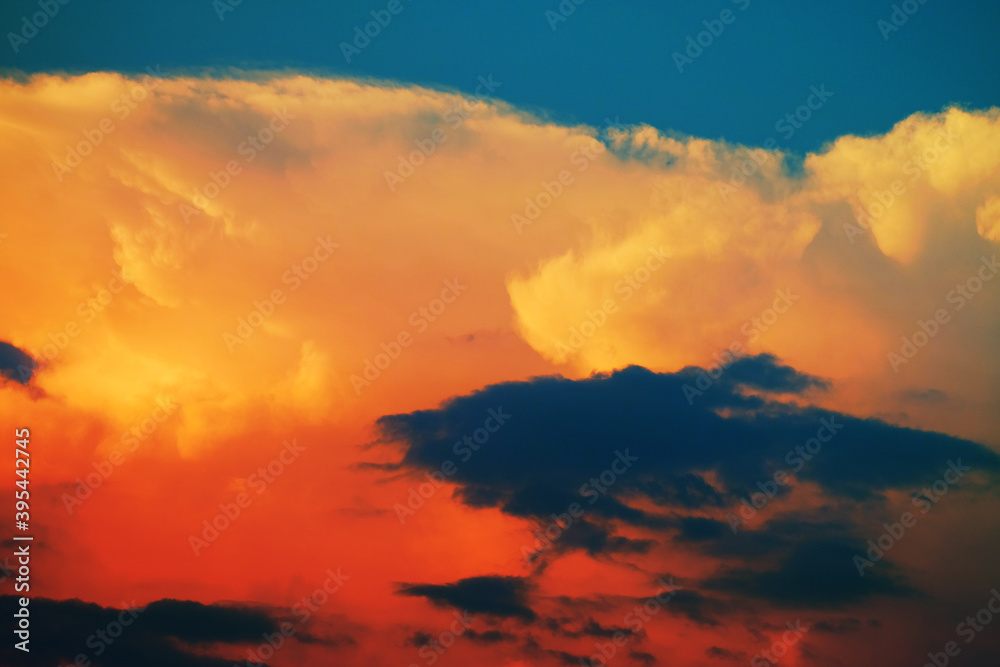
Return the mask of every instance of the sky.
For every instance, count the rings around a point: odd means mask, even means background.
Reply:
[[[258,0],[140,3],[6,2],[0,12],[0,192],[6,205],[0,228],[0,424],[16,454],[1,482],[10,504],[0,512],[0,590],[8,624],[2,665],[378,666],[737,665],[991,665],[1000,657],[1000,492],[1000,121],[995,4],[968,2],[797,4],[740,0],[671,7],[655,2],[423,3],[412,1],[266,4]]]

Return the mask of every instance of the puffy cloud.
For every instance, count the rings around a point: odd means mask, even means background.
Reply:
[[[7,332],[52,367],[42,385],[64,396],[88,378],[87,407],[107,406],[109,396],[132,396],[131,406],[116,400],[119,421],[135,418],[155,397],[171,392],[188,404],[179,448],[190,455],[224,435],[222,413],[262,410],[253,398],[263,392],[320,420],[356,404],[355,415],[378,414],[367,397],[412,405],[412,377],[429,377],[439,396],[477,384],[436,361],[448,353],[479,360],[487,381],[551,370],[532,350],[571,373],[615,369],[633,363],[665,371],[708,362],[724,348],[775,353],[805,372],[847,381],[845,394],[830,397],[840,407],[983,437],[998,424],[982,408],[999,395],[994,338],[1000,292],[987,282],[961,313],[946,297],[995,253],[997,112],[950,111],[907,118],[885,136],[842,138],[807,158],[800,175],[780,151],[746,148],[639,127],[607,129],[555,126],[498,102],[413,87],[296,76],[249,75],[240,80],[95,73],[76,77],[39,76],[1,86],[5,143],[16,156],[1,186],[16,228],[3,247],[14,270],[37,274],[35,306],[15,312],[10,292],[0,298],[13,314]],[[955,320],[916,357],[893,369],[888,356],[941,307]],[[896,178],[906,187],[870,226],[849,238],[844,229],[872,193],[891,192]],[[914,415],[894,395],[930,387],[949,396],[939,410]],[[374,360],[403,335],[415,340],[389,368],[375,368]],[[449,279],[467,287],[454,305],[436,302]],[[68,347],[50,347],[73,324],[80,330]],[[17,233],[29,219],[33,233]]]
[[[634,441],[656,473],[627,475],[567,532],[532,575],[531,585],[568,587],[578,573],[623,584],[613,563],[661,571],[680,549],[731,569],[688,573],[716,589],[678,593],[674,613],[697,626],[718,627],[722,596],[809,607],[827,594],[819,583],[796,594],[770,585],[779,577],[805,580],[802,555],[812,544],[842,547],[866,536],[850,502],[881,518],[952,455],[993,474],[998,429],[1000,291],[992,273],[998,240],[998,112],[954,110],[912,116],[883,136],[841,138],[805,158],[642,128],[561,127],[499,102],[410,86],[288,75],[137,77],[95,73],[0,82],[0,139],[11,157],[0,166],[6,217],[0,254],[10,274],[23,277],[27,297],[10,289],[0,293],[5,338],[40,365],[32,381],[43,401],[7,385],[0,413],[32,425],[34,452],[50,463],[38,488],[56,497],[85,476],[165,399],[178,406],[72,522],[53,520],[52,534],[104,577],[58,576],[46,585],[103,592],[148,580],[148,566],[190,594],[246,599],[231,573],[235,556],[253,548],[268,572],[287,560],[283,546],[260,544],[259,535],[278,520],[291,522],[307,542],[301,566],[329,567],[314,526],[333,517],[373,550],[341,554],[363,581],[383,581],[390,567],[420,588],[418,596],[449,604],[469,598],[482,571],[510,578],[525,531],[576,501],[580,485],[612,462],[615,438]],[[805,517],[792,528],[777,511],[736,536],[720,521],[727,510],[826,417],[840,418],[855,435],[824,451],[824,465],[803,469],[793,496]],[[187,535],[291,434],[300,434],[311,456],[196,566],[184,561]],[[431,469],[500,405],[514,416],[458,473],[456,502],[438,499],[415,520],[425,531],[388,531],[377,521],[395,522],[388,490],[405,499],[411,472]],[[382,427],[408,445],[398,479],[371,485],[354,465],[372,453],[345,446],[365,441],[371,421],[383,414]],[[383,587],[358,583],[355,612],[409,637],[383,610],[401,601]],[[842,601],[890,602],[908,582],[869,575],[874,585],[843,582]],[[171,504],[177,511],[157,522],[136,521],[141,540],[126,541],[106,526],[134,518],[135,508]],[[615,604],[589,590],[577,597],[598,628],[622,627]],[[522,619],[545,602],[506,592]],[[696,649],[657,644],[635,657]],[[738,637],[714,637],[698,646],[735,646]],[[581,647],[568,647],[541,659],[576,657]],[[293,519],[282,502],[310,509]],[[160,547],[138,559],[137,543]],[[462,572],[445,555],[463,552]],[[20,357],[5,347],[3,368]]]

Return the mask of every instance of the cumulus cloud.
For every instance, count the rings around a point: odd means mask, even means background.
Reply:
[[[26,355],[47,369],[30,380],[49,398],[34,407],[12,385],[0,410],[68,434],[49,481],[68,486],[168,395],[179,407],[143,450],[149,465],[117,468],[106,508],[140,487],[148,500],[146,472],[189,481],[190,468],[162,465],[178,457],[195,459],[214,475],[171,528],[182,532],[197,524],[220,484],[227,493],[243,483],[219,449],[268,461],[269,434],[303,428],[320,458],[287,493],[322,487],[325,501],[353,506],[315,509],[405,549],[424,567],[455,548],[448,526],[516,542],[525,523],[538,530],[579,501],[587,510],[540,558],[552,570],[571,559],[661,570],[674,551],[698,553],[723,570],[696,572],[669,612],[695,625],[717,627],[733,600],[797,608],[913,599],[915,564],[890,561],[860,582],[822,554],[845,555],[878,528],[849,508],[853,502],[878,519],[936,476],[951,456],[976,467],[976,481],[995,476],[1000,392],[1000,282],[993,278],[1000,231],[1000,112],[953,109],[908,117],[883,136],[841,137],[813,155],[798,156],[638,127],[607,129],[561,126],[497,101],[384,82],[248,73],[236,79],[188,76],[142,79],[97,73],[0,82],[0,139],[11,157],[0,185],[9,226],[0,253],[12,274],[31,276],[31,299],[3,290],[4,336],[19,347],[0,346],[0,371],[7,380]],[[381,491],[356,484],[358,453],[346,446],[381,415],[378,428],[403,446],[398,483],[456,458],[455,501],[420,515],[443,536],[433,549],[359,523],[389,513]],[[499,573],[512,564],[489,548],[474,558],[484,569],[460,574],[416,573],[405,593],[451,607],[478,599],[499,601],[482,612],[523,621],[539,611],[527,579]],[[805,467],[757,523],[734,535],[723,517],[818,429],[823,418],[845,425],[819,465]],[[501,406],[512,418],[466,461],[452,449]],[[616,462],[616,448],[642,460],[605,486],[599,476]],[[611,602],[593,612],[594,630],[623,626]],[[811,581],[809,562],[833,567],[830,581]],[[567,647],[539,656],[575,660],[580,647]],[[122,547],[87,543],[97,561]],[[784,515],[790,497],[802,502],[796,521]],[[968,513],[975,519],[993,511],[985,500]],[[262,503],[253,508],[263,522],[277,512]],[[508,644],[486,630],[472,640]],[[176,580],[191,579],[172,559]]]
[[[7,330],[36,357],[72,323],[81,331],[54,357],[45,385],[62,396],[85,377],[91,382],[83,398],[97,407],[124,390],[139,403],[169,391],[192,397],[179,447],[190,455],[219,437],[220,409],[271,410],[253,399],[266,387],[272,402],[322,419],[358,404],[357,414],[372,414],[367,397],[402,399],[417,376],[443,391],[462,376],[435,361],[448,353],[495,360],[481,364],[488,381],[559,367],[567,375],[639,364],[662,371],[707,364],[726,348],[778,355],[805,373],[849,382],[830,401],[842,408],[980,438],[996,432],[997,418],[982,408],[1000,396],[994,338],[1000,291],[986,282],[961,311],[947,297],[996,252],[998,112],[958,110],[907,118],[884,137],[842,137],[792,171],[784,154],[666,133],[647,127],[599,129],[553,125],[500,102],[414,87],[357,81],[251,74],[240,80],[185,77],[134,78],[95,72],[79,77],[38,76],[1,85],[5,143],[21,165],[1,185],[13,220],[32,220],[32,235],[12,234],[3,250],[20,245],[11,267],[38,275],[36,306],[16,312],[10,292],[0,296],[12,316]],[[952,316],[941,333],[894,372],[888,356],[942,307]],[[845,233],[856,215],[899,178],[906,188],[859,235]],[[936,410],[913,412],[899,396],[931,386],[948,397]],[[383,372],[372,364],[404,332],[416,351]],[[470,286],[442,313],[434,303],[448,279]],[[329,260],[314,262],[321,239],[339,246]],[[738,187],[732,180],[748,159],[755,167]],[[139,407],[119,405],[120,419],[134,418]],[[160,360],[181,339],[186,351]]]

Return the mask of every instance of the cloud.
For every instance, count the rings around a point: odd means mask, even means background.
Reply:
[[[446,401],[438,409],[381,417],[377,423],[386,437],[404,446],[403,464],[413,470],[438,470],[449,460],[457,467],[450,480],[459,486],[456,497],[472,507],[496,507],[509,514],[549,523],[575,503],[583,508],[585,522],[566,532],[567,543],[593,552],[608,539],[588,524],[610,519],[645,527],[671,526],[669,515],[636,505],[635,497],[644,497],[664,508],[691,508],[698,497],[706,508],[760,491],[755,484],[771,478],[777,467],[820,486],[826,493],[843,498],[861,499],[935,480],[949,459],[959,458],[980,471],[1000,470],[1000,457],[978,444],[940,434],[901,428],[873,419],[865,419],[742,393],[745,386],[782,392],[811,388],[818,382],[780,365],[770,356],[749,357],[732,377],[725,373],[692,405],[685,398],[684,388],[706,371],[688,367],[677,373],[655,373],[636,367],[579,380],[550,377],[495,385]],[[463,444],[463,437],[478,428],[491,409],[511,416],[478,452]],[[707,519],[686,519],[681,533],[690,539],[705,539],[726,531]],[[822,465],[805,466],[807,441],[822,446]],[[616,460],[625,453],[636,460],[633,469]],[[710,471],[715,481],[710,486],[703,478]],[[835,442],[824,447],[818,437]]]
[[[862,624],[861,620],[855,618],[848,617],[844,618],[832,619],[818,621],[812,624],[812,629],[819,631],[838,635],[856,632],[862,629]]]
[[[628,627],[612,625],[604,626],[592,617],[588,617],[577,630],[570,630],[566,629],[559,623],[553,619],[547,619],[547,627],[555,633],[563,636],[576,638],[584,636],[611,638],[618,633],[622,636],[632,637],[641,635],[642,633]]]
[[[663,555],[667,543],[711,560],[717,571],[704,573],[673,595],[665,609],[704,627],[716,627],[747,604],[800,609],[844,608],[876,598],[910,600],[923,595],[910,578],[913,572],[891,563],[860,578],[852,558],[865,552],[870,522],[854,510],[860,503],[872,517],[889,513],[890,505],[938,479],[952,460],[977,471],[956,491],[982,497],[983,482],[991,484],[1000,468],[1000,456],[980,444],[932,432],[919,431],[800,404],[822,383],[764,355],[747,359],[732,376],[724,370],[693,404],[685,399],[684,387],[709,371],[691,366],[674,373],[655,373],[636,366],[579,380],[551,377],[493,385],[449,399],[436,408],[383,417],[377,422],[385,438],[402,446],[401,466],[415,472],[454,469],[446,481],[455,485],[454,498],[475,509],[491,508],[533,522],[549,539],[528,540],[532,555],[551,561],[577,549],[593,557]],[[736,530],[727,517],[741,511],[740,500],[761,495],[762,483],[775,486],[775,508]],[[479,427],[487,414],[506,415],[503,425],[480,447],[467,451],[463,437]],[[416,587],[408,592],[458,605],[458,585]],[[778,469],[793,479],[783,487],[771,481]],[[984,518],[997,508],[992,504],[977,510]],[[796,402],[778,400],[791,394]]]
[[[461,636],[476,643],[485,644],[493,644],[501,642],[515,641],[517,636],[497,630],[488,630],[480,632],[471,629],[467,629]]]
[[[917,390],[907,390],[902,394],[905,400],[921,403],[943,403],[948,401],[948,395],[944,392],[935,389]]]
[[[902,581],[898,574],[890,574],[880,571],[871,576],[860,577],[852,561],[854,556],[864,551],[864,541],[832,538],[820,538],[795,544],[777,568],[759,571],[744,569],[732,569],[715,575],[703,584],[706,588],[739,593],[756,599],[765,600],[778,606],[800,608],[836,608],[855,603],[876,595],[908,598],[917,594],[916,590]]]
[[[995,255],[996,160],[988,150],[1000,140],[1000,112],[952,110],[904,119],[885,136],[841,138],[805,160],[801,173],[783,168],[790,156],[641,127],[611,129],[559,126],[502,103],[412,86],[250,72],[241,78],[165,77],[123,118],[115,103],[141,80],[101,71],[73,78],[41,75],[0,85],[4,121],[0,139],[26,167],[0,185],[13,219],[32,219],[37,233],[12,235],[21,248],[10,268],[37,276],[30,308],[3,294],[0,304],[11,316],[4,334],[36,358],[67,330],[80,331],[50,362],[42,387],[80,407],[129,424],[159,396],[170,393],[185,405],[175,436],[186,457],[208,449],[256,415],[274,418],[287,411],[315,420],[362,418],[386,412],[382,399],[409,410],[424,395],[438,399],[471,386],[559,370],[570,376],[636,365],[666,371],[709,366],[714,355],[738,343],[748,355],[773,353],[804,375],[836,381],[830,407],[978,439],[995,438],[1000,420],[990,409],[1000,395],[1000,361],[993,344],[1000,292],[986,284],[933,341],[896,374],[886,356],[946,302],[949,291],[975,274],[982,258]],[[907,178],[907,191],[853,244],[844,232],[860,202],[890,188],[895,178]],[[513,222],[563,169],[574,181],[520,233]],[[392,192],[385,181],[436,128],[447,139]],[[907,411],[903,391],[927,385],[949,395],[950,410]],[[422,319],[419,312],[455,277],[471,287],[441,315]],[[307,280],[289,272],[311,253],[319,237],[341,245]],[[247,151],[244,141],[270,124],[276,113],[290,114],[288,125],[262,150]],[[943,131],[952,143],[910,183],[906,163],[936,145]],[[770,158],[735,192],[719,192],[750,154]],[[415,339],[389,369],[374,368],[374,358],[403,332]],[[105,117],[115,126],[78,164],[71,156]],[[257,306],[269,313],[230,354],[223,337],[258,315]],[[452,352],[479,365],[475,381],[439,359]],[[86,202],[99,222],[75,220],[72,202]],[[190,354],[162,354],[182,340]],[[267,301],[276,289],[285,298],[272,309]],[[402,209],[411,217],[404,230],[397,222]],[[233,160],[240,173],[224,175]],[[609,298],[617,312],[602,313]],[[71,173],[55,172],[72,160]]]
[[[413,597],[423,597],[438,605],[452,607],[459,611],[474,614],[481,613],[499,617],[514,618],[529,622],[535,620],[536,614],[527,604],[526,600],[530,586],[528,580],[521,578],[508,576],[486,575],[462,579],[450,584],[408,584],[400,587],[396,594]]]
[[[725,382],[776,393],[802,393],[810,389],[828,389],[830,385],[827,381],[798,371],[788,366],[781,365],[773,354],[761,354],[750,357],[744,357],[730,363],[725,369]]]
[[[679,592],[673,614],[710,628],[727,617],[714,606],[758,600],[775,605],[849,604],[878,595],[888,605],[917,581],[905,561],[873,586],[845,582],[840,592],[804,581],[808,549],[856,546],[860,519],[842,511],[857,500],[874,512],[935,478],[952,457],[976,469],[962,493],[995,474],[1000,418],[1000,361],[995,343],[1000,317],[1000,282],[976,278],[998,250],[1000,110],[912,115],[883,136],[842,137],[813,154],[798,157],[646,128],[563,127],[506,105],[414,86],[283,74],[166,78],[124,117],[114,104],[138,82],[107,71],[78,76],[40,76],[0,83],[0,138],[17,166],[0,183],[8,217],[16,222],[3,246],[5,268],[32,278],[30,299],[8,290],[0,294],[4,337],[47,368],[30,379],[51,398],[29,407],[20,392],[0,409],[48,429],[74,425],[51,471],[53,487],[69,489],[119,442],[118,435],[144,423],[160,396],[175,396],[179,410],[93,500],[95,518],[154,493],[148,474],[181,481],[203,474],[183,513],[143,530],[150,539],[176,531],[178,544],[217,502],[240,462],[270,460],[268,434],[307,430],[315,443],[352,443],[374,418],[404,449],[394,478],[384,485],[359,486],[351,447],[309,447],[322,458],[274,492],[316,508],[297,525],[303,531],[328,515],[368,536],[368,519],[386,511],[385,493],[453,459],[456,508],[441,493],[421,515],[436,538],[419,546],[371,527],[387,552],[412,554],[412,582],[449,581],[438,555],[456,550],[456,534],[485,547],[468,558],[486,572],[500,572],[494,538],[515,553],[530,529],[544,528],[576,502],[586,511],[546,552],[561,567],[672,571],[679,553],[704,555],[706,569],[687,578],[718,587]],[[754,525],[730,536],[719,521],[815,433],[824,418],[844,427]],[[500,406],[513,417],[467,460],[453,450]],[[887,360],[944,308],[951,319],[900,367]],[[448,138],[400,184],[387,181],[439,127]],[[502,615],[523,621],[539,604],[495,584]],[[412,584],[442,604],[468,599],[470,577],[451,584]],[[280,113],[291,122],[250,160],[243,143]],[[106,117],[115,125],[68,174],[63,169]],[[76,540],[83,555],[106,564],[120,543]],[[219,554],[244,552],[257,532],[228,532]],[[626,449],[640,460],[606,484],[600,478]],[[610,607],[593,612],[603,628],[621,625],[612,599],[587,592]],[[198,574],[166,552],[171,587]],[[330,259],[304,273],[321,239],[340,246]],[[541,195],[565,169],[573,180],[549,205]],[[64,538],[97,533],[83,514],[73,528],[52,526]],[[288,515],[276,502],[253,507],[261,524]],[[375,582],[380,564],[354,551],[348,555]],[[730,181],[751,155],[763,163],[740,185]],[[469,286],[440,311],[445,280]],[[800,594],[769,584],[783,575],[804,583]],[[986,526],[990,510],[982,501],[965,521]],[[141,580],[141,570],[113,572],[121,586]],[[736,347],[742,358],[720,367],[720,352]],[[975,278],[981,285],[973,297],[953,298]],[[529,581],[562,574],[552,565]],[[621,583],[599,575],[593,587]],[[685,384],[702,391],[687,402]],[[170,630],[194,638],[196,627]],[[471,114],[455,126],[456,108]]]
[[[713,646],[705,650],[705,655],[711,658],[716,658],[723,659],[735,662],[740,661],[747,655],[743,652],[735,651],[716,646]]]
[[[715,597],[714,593],[702,592],[686,586],[673,590],[668,599],[665,595],[655,608],[657,614],[661,610],[672,616],[686,619],[697,625],[708,628],[721,626],[724,618],[733,616],[743,611],[743,605]],[[580,613],[583,609],[600,613],[616,612],[622,614],[617,620],[626,622],[625,628],[610,624],[606,626],[593,626],[589,616],[579,621],[583,629],[606,630],[610,627],[639,636],[645,636],[644,624],[635,625],[638,620],[647,620],[652,617],[648,611],[644,616],[641,611],[651,597],[624,596],[616,594],[600,594],[588,597],[557,597],[560,606],[572,613]],[[555,634],[571,637],[577,637],[588,633],[564,629],[565,623],[550,622],[547,627]],[[656,594],[661,594],[665,591],[660,587]]]
[[[733,611],[722,601],[705,595],[695,590],[677,590],[664,607],[667,612],[676,615],[685,617],[697,624],[710,627],[719,626],[721,622],[720,618]]]
[[[655,543],[653,540],[628,538],[620,535],[614,535],[606,528],[584,520],[580,520],[567,528],[560,536],[556,545],[556,549],[583,549],[592,555],[618,553],[647,553]]]
[[[13,219],[33,219],[37,233],[15,236],[22,249],[10,268],[39,276],[30,310],[7,293],[0,303],[10,313],[6,334],[37,356],[72,323],[81,330],[48,371],[45,385],[64,396],[89,381],[73,400],[95,411],[125,393],[143,401],[171,390],[181,397],[216,396],[218,401],[190,401],[179,449],[190,455],[222,436],[221,406],[253,412],[263,391],[273,393],[272,410],[291,407],[316,419],[374,410],[351,382],[402,331],[417,333],[409,318],[455,276],[472,286],[447,313],[426,322],[411,354],[380,374],[370,391],[398,399],[418,377],[442,397],[460,373],[435,361],[446,347],[485,360],[481,371],[494,381],[543,372],[560,359],[567,375],[634,365],[660,370],[709,365],[713,355],[737,342],[750,354],[773,353],[808,375],[850,381],[850,400],[866,414],[901,413],[901,390],[932,385],[952,398],[953,409],[905,417],[968,437],[996,433],[1000,418],[987,409],[1000,395],[1000,361],[993,345],[1000,291],[986,285],[947,326],[956,334],[939,336],[897,375],[886,356],[946,302],[948,291],[975,274],[981,258],[996,255],[998,111],[949,110],[906,118],[884,136],[841,138],[804,160],[801,173],[784,168],[790,156],[637,126],[609,131],[555,125],[505,104],[412,86],[248,72],[240,79],[163,77],[126,116],[114,104],[141,80],[101,71],[74,77],[39,75],[0,84],[4,122],[0,137],[25,167],[0,186]],[[851,244],[843,227],[900,178],[907,192]],[[288,298],[230,356],[223,341],[277,288]],[[283,277],[308,254],[320,236],[340,244],[340,252],[295,289]],[[385,179],[437,128],[447,139],[392,192]],[[521,232],[512,223],[564,169],[574,181]],[[291,114],[288,125],[263,150],[248,151],[245,140],[269,125],[276,113]],[[735,191],[719,192],[749,155],[769,158]],[[77,148],[105,117],[115,129],[77,163]],[[103,304],[114,271],[128,276],[127,288]],[[101,224],[74,220],[72,202],[86,202]],[[158,355],[179,339],[192,351],[162,364]],[[327,307],[358,326],[341,327],[318,315]],[[938,144],[942,150],[933,162],[921,156]],[[157,383],[133,368],[156,368]],[[397,222],[402,209],[411,217],[404,230]],[[225,175],[232,160],[240,173]],[[609,298],[616,312],[602,313]]]
[[[731,532],[729,526],[724,522],[703,517],[691,516],[683,517],[679,520],[679,530],[678,539],[693,541],[700,541],[720,538]]]
[[[242,607],[218,605],[206,605],[192,601],[165,599],[152,602],[145,607],[142,617],[142,627],[154,633],[172,637],[185,642],[200,643],[212,642],[235,643],[254,641],[276,628],[277,623],[267,611]]]
[[[264,634],[278,631],[280,621],[261,608],[165,599],[152,602],[144,607],[128,608],[105,607],[76,600],[60,600],[32,598],[31,613],[47,620],[32,635],[30,647],[34,659],[46,664],[74,663],[78,655],[84,654],[95,667],[122,667],[138,664],[160,667],[179,665],[194,667],[223,667],[232,664],[232,660],[214,656],[206,650],[209,645],[227,644],[232,645],[263,642]],[[8,642],[0,652],[5,664],[16,664],[21,654]],[[2,600],[5,607],[15,608],[15,596],[5,596]]]
[[[587,656],[577,655],[562,650],[554,649],[545,649],[543,653],[556,659],[560,665],[574,665],[586,664],[590,661]]]
[[[35,361],[25,352],[7,342],[0,341],[0,378],[25,385],[29,383],[37,367]]]

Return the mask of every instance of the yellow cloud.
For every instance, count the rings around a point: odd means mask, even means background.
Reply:
[[[134,79],[100,72],[80,77],[34,76],[28,84],[0,83],[0,139],[7,150],[0,187],[7,206],[3,262],[25,287],[0,293],[7,337],[49,363],[37,381],[55,397],[124,422],[165,392],[187,402],[177,432],[179,450],[191,453],[260,419],[318,418],[367,420],[382,413],[425,406],[462,390],[542,372],[586,373],[636,363],[662,369],[707,363],[735,341],[749,352],[773,352],[804,370],[842,379],[859,411],[899,415],[898,390],[932,385],[965,401],[998,396],[995,339],[1000,289],[986,288],[960,319],[902,373],[893,373],[885,355],[944,301],[949,288],[996,248],[1000,137],[997,110],[912,116],[883,137],[842,137],[821,153],[806,156],[804,176],[789,176],[782,153],[663,133],[647,126],[599,131],[548,123],[507,105],[422,88],[304,77]],[[865,230],[854,216],[888,190],[893,199]],[[92,307],[117,270],[128,276],[110,303]],[[381,353],[390,359],[365,386],[355,382]],[[455,300],[437,305],[446,280],[467,286]]]

